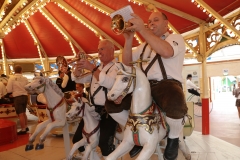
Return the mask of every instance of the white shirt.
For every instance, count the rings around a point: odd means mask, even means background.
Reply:
[[[179,34],[169,34],[167,31],[161,38],[168,42],[172,47],[174,51],[174,53],[173,57],[169,58],[165,58],[161,57],[165,68],[168,79],[175,79],[181,82],[183,81],[182,74],[182,70],[185,52],[185,45],[183,37]],[[163,79],[163,78],[158,61],[159,60],[156,60],[149,71],[148,70],[147,76],[149,80],[157,80],[159,81]],[[150,62],[155,57],[156,53],[153,49],[151,52],[151,48],[149,44],[145,50],[143,57],[143,60],[150,59],[150,61],[148,62],[144,62],[143,65],[143,69],[145,70]],[[143,48],[146,43],[142,43],[142,44],[138,46],[136,50],[133,51],[132,57],[133,61],[135,61],[139,59],[142,52]]]
[[[22,76],[22,74],[16,74],[12,76],[11,76],[8,81],[7,85],[6,89],[7,87],[7,92],[10,93],[12,92],[13,97],[15,97],[23,95],[28,95],[28,94],[24,87],[28,84],[28,81],[26,77]]]
[[[108,90],[111,89],[115,81],[115,78],[117,74],[117,69],[115,65],[113,64],[117,61],[115,59],[109,63],[103,68],[103,66],[102,64],[97,68],[101,71],[99,75],[99,81],[97,81],[97,80],[94,76],[92,77],[92,74],[89,74],[89,75],[82,78],[78,78],[73,75],[73,73],[71,74],[72,80],[76,82],[77,83],[86,83],[90,82],[91,82],[91,88],[90,89],[91,94],[92,96],[99,86],[102,86],[108,89]],[[102,88],[94,97],[94,103],[97,105],[104,105],[106,100],[106,96],[104,91]],[[106,75],[106,71],[109,69],[108,73]],[[92,83],[91,81],[91,77],[92,79]]]
[[[0,100],[1,98],[1,97],[7,94],[6,87],[3,83],[4,82],[0,82]]]
[[[193,83],[192,82],[189,78],[186,82],[186,88],[189,89],[198,89],[200,87],[198,87]]]

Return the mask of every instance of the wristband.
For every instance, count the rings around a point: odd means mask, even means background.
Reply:
[[[95,67],[92,71],[93,74],[98,68],[99,67]]]

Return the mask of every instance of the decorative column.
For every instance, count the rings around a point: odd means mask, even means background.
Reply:
[[[209,135],[209,104],[208,83],[208,79],[206,65],[207,54],[206,53],[206,38],[204,30],[204,25],[202,24],[200,24],[199,44],[200,44],[200,54],[202,57],[202,78],[203,84],[202,89],[202,134],[205,135]]]

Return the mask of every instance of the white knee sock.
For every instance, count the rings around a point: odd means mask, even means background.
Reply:
[[[109,114],[114,120],[120,124],[120,125],[125,126],[126,123],[128,118],[129,112],[126,110],[121,111],[123,112],[115,113],[111,113]]]
[[[184,125],[182,124],[183,118],[179,119],[174,119],[167,117],[166,116],[166,121],[168,124],[170,128],[170,132],[169,133],[168,138],[175,139],[173,138],[178,138],[180,134],[180,133],[182,130]]]

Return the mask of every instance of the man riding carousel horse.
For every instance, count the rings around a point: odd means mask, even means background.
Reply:
[[[74,76],[74,73],[72,73],[72,79],[77,83],[83,83],[90,82],[89,100],[91,104],[95,105],[95,110],[101,115],[100,128],[100,133],[99,146],[101,150],[102,154],[104,158],[110,154],[115,148],[113,144],[115,132],[116,132],[117,122],[122,120],[115,119],[113,114],[112,116],[112,111],[105,107],[105,102],[107,100],[106,96],[109,89],[111,88],[115,81],[116,73],[116,69],[114,64],[116,61],[114,58],[114,44],[110,41],[105,39],[100,41],[98,47],[98,55],[101,62],[100,66],[96,66],[85,59],[81,59],[77,61],[77,65],[75,69],[77,71],[84,69],[91,71],[89,75],[83,76]],[[121,107],[125,104],[119,104],[120,108],[117,108],[117,112],[123,112],[128,110],[131,106]],[[108,102],[113,104],[115,103],[110,101]],[[107,113],[105,109],[105,108],[107,109]]]
[[[143,62],[139,65],[147,77],[150,83],[151,87],[151,93],[154,100],[157,104],[166,114],[166,120],[170,128],[170,131],[168,135],[167,144],[166,148],[164,152],[164,160],[174,160],[178,157],[179,139],[179,135],[183,128],[184,117],[187,113],[187,108],[182,87],[182,70],[183,62],[184,58],[185,48],[184,40],[182,36],[178,34],[171,34],[167,31],[168,29],[168,19],[166,15],[160,12],[153,12],[150,16],[148,22],[148,28],[150,29],[145,28],[143,21],[139,16],[135,14],[130,14],[134,17],[128,21],[133,24],[125,29],[132,31],[137,31],[147,41],[136,48],[132,53],[132,44],[135,32],[124,32],[125,44],[123,51],[123,63],[127,65],[132,61],[150,59],[149,63]],[[135,153],[141,150],[140,146]]]

